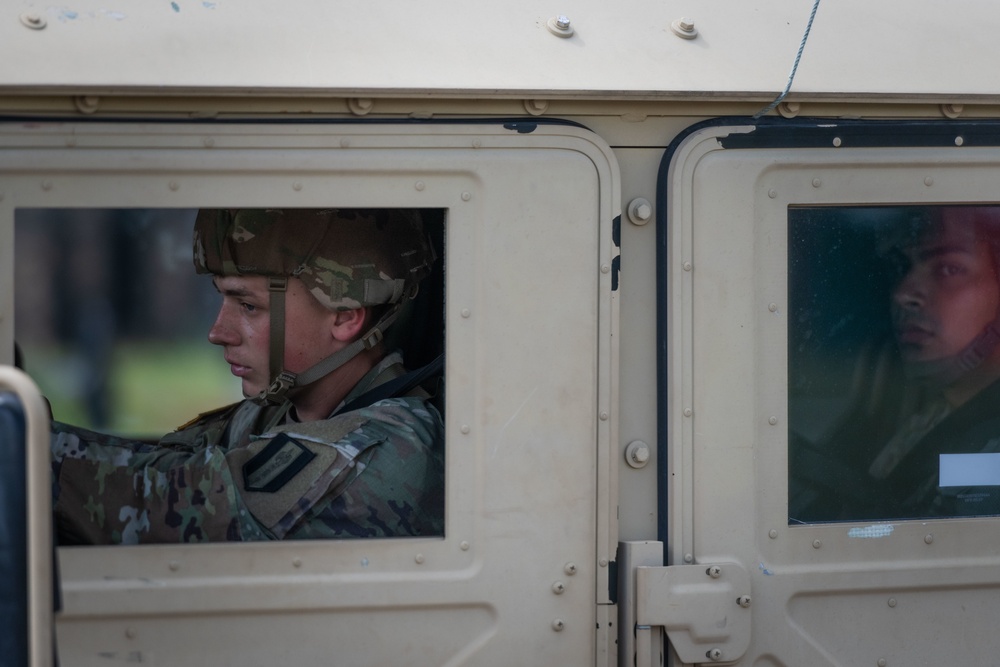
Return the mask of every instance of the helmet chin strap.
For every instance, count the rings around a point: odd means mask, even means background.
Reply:
[[[261,405],[280,404],[288,400],[288,392],[294,388],[308,385],[331,373],[351,360],[363,351],[372,349],[384,339],[384,333],[399,315],[403,301],[398,302],[374,325],[358,339],[300,373],[294,373],[284,369],[285,309],[285,296],[287,288],[287,278],[283,277],[269,277],[270,308],[269,374],[272,378],[270,385],[251,400]],[[415,290],[409,295],[410,299],[416,294]],[[277,373],[274,369],[283,369]]]
[[[944,386],[950,385],[977,368],[991,355],[1000,343],[1000,313],[963,349],[954,355],[935,360],[905,363],[905,375],[910,379],[935,383]]]

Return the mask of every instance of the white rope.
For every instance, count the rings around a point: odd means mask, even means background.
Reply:
[[[782,102],[789,92],[799,64],[805,45],[810,33],[820,0],[814,0],[814,2],[810,16],[796,56],[788,78],[787,83],[784,89],[772,103],[755,114],[752,118],[757,119],[773,110]]]

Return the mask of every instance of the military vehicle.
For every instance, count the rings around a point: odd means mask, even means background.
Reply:
[[[7,533],[5,664],[41,666],[350,665],[936,665],[996,663],[1000,642],[993,628],[1000,574],[993,458],[960,458],[953,488],[975,490],[982,512],[798,515],[796,495],[865,494],[857,480],[821,456],[824,438],[855,404],[876,402],[882,385],[867,373],[885,350],[870,342],[892,325],[884,312],[894,279],[880,267],[894,220],[945,205],[1000,206],[1000,87],[991,71],[1000,6],[994,3],[741,2],[465,3],[172,0],[54,5],[28,0],[7,4],[0,30],[0,330],[5,505],[16,519]],[[446,352],[446,525],[444,538],[52,548],[46,409],[39,388],[14,366],[15,304],[30,313],[30,278],[15,286],[16,244],[42,212],[187,211],[208,207],[399,207],[425,210],[441,221],[444,314],[435,334]],[[798,444],[820,454],[818,467],[797,463]],[[66,226],[86,236],[86,216]],[[31,371],[30,340],[19,340]]]

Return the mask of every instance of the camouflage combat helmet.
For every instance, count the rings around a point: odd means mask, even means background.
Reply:
[[[290,388],[308,385],[335,370],[362,351],[380,343],[385,331],[395,320],[403,301],[415,296],[419,281],[428,275],[435,257],[416,211],[396,209],[202,209],[197,216],[194,232],[194,263],[197,272],[223,276],[261,275],[269,278],[271,327],[269,372],[270,386],[257,397],[260,401],[281,402]],[[284,298],[288,278],[296,276],[322,305],[331,310],[347,310],[370,306],[391,305],[387,312],[358,340],[297,375],[284,369]]]

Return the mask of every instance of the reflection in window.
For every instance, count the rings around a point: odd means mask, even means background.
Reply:
[[[901,206],[885,207],[790,208],[789,213],[789,523],[1000,515],[1000,206]]]

